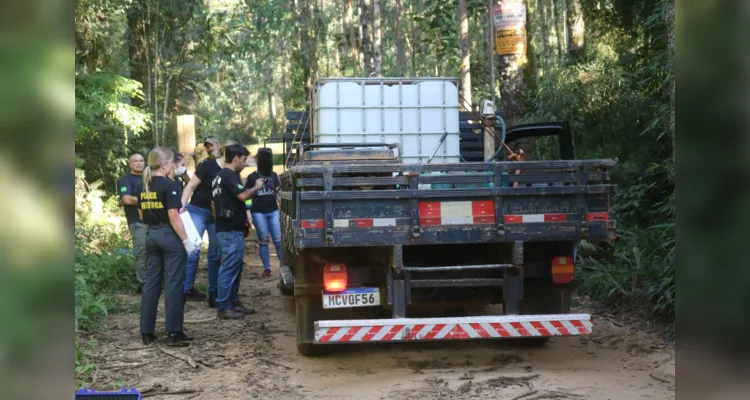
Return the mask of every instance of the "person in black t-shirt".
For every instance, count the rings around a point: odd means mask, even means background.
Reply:
[[[278,176],[273,170],[272,154],[270,149],[260,148],[256,156],[257,170],[248,176],[245,186],[250,188],[259,179],[263,181],[263,187],[252,196],[251,216],[258,236],[259,246],[259,253],[264,269],[262,276],[266,277],[271,275],[269,242],[273,241],[278,257],[281,250],[281,234],[279,210],[276,196],[280,187],[280,180]]]
[[[221,170],[212,183],[217,236],[221,253],[221,265],[219,270],[217,308],[217,316],[221,319],[238,319],[256,311],[243,306],[239,299],[238,294],[244,261],[245,245],[243,232],[246,220],[245,201],[254,195],[262,186],[262,180],[259,179],[254,187],[247,189],[242,185],[239,173],[244,169],[249,152],[243,145],[230,145],[225,148],[225,168]]]
[[[186,205],[200,237],[204,236],[204,232],[208,231],[208,260],[209,306],[214,307],[217,290],[217,279],[220,260],[220,255],[217,243],[215,222],[211,207],[211,183],[222,168],[218,163],[218,159],[221,155],[221,149],[217,139],[207,138],[203,144],[210,157],[198,163],[194,174],[185,188],[182,197],[182,204]],[[198,291],[194,287],[200,252],[196,252],[188,256],[186,278],[184,289],[187,300],[200,300],[205,299],[206,295]]]
[[[145,161],[141,154],[136,153],[130,156],[129,163],[130,172],[118,181],[118,186],[121,200],[123,204],[128,225],[133,241],[133,249],[136,263],[135,267],[136,277],[139,284],[137,293],[141,293],[146,271],[145,247],[147,226],[142,223],[138,211],[138,195],[142,181],[142,175],[144,168]]]
[[[155,327],[163,275],[166,279],[165,286],[165,304],[167,344],[173,346],[185,346],[192,338],[187,337],[183,331],[184,311],[184,298],[183,289],[187,254],[197,251],[197,243],[189,240],[180,216],[182,187],[174,179],[174,153],[166,147],[158,147],[149,152],[148,167],[144,170],[142,190],[139,194],[138,204],[142,219],[148,226],[146,242],[147,271],[142,298],[140,327],[143,343],[148,345],[156,341]]]

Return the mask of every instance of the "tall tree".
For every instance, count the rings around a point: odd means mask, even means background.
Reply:
[[[567,0],[567,24],[568,52],[571,57],[578,58],[582,57],[585,51],[584,44],[584,39],[585,29],[583,15],[581,5],[581,0]]]
[[[414,17],[415,16],[421,17],[421,7],[415,14],[413,10],[413,5],[414,1],[413,0],[409,2],[410,13],[412,16],[410,22],[412,38],[411,45],[411,56],[412,76],[416,77],[419,76],[417,67],[418,59],[418,54],[420,54],[420,49],[421,45],[420,41],[421,35],[421,31],[418,27],[418,24],[415,22]],[[419,2],[421,5],[421,0]]]
[[[471,109],[472,105],[471,84],[471,72],[469,29],[469,22],[467,10],[467,0],[459,0],[459,13],[460,35],[461,57],[461,85],[463,102],[461,102],[461,108],[467,111]]]
[[[550,0],[551,12],[551,27],[554,33],[556,61],[559,61],[562,57],[564,53],[562,35],[562,31],[560,30],[559,17],[562,13],[559,8],[558,0]]]
[[[403,27],[403,15],[404,9],[403,4],[403,0],[395,0],[396,12],[396,37],[395,37],[397,49],[397,55],[396,59],[397,71],[397,76],[404,76],[406,72],[406,42],[407,42]]]
[[[382,68],[381,45],[381,36],[380,21],[381,17],[380,6],[380,0],[372,0],[373,7],[372,11],[373,19],[373,34],[374,72],[376,76],[382,76],[381,70]]]
[[[130,6],[127,12],[128,54],[129,52],[130,78],[143,84],[143,88],[146,94],[146,98],[150,99],[150,91],[151,87],[148,77],[148,67],[146,55],[149,50],[146,44],[146,21],[142,16],[143,12],[142,7],[142,1],[134,1]],[[133,98],[132,105],[140,107],[144,105],[144,99],[138,98]]]
[[[272,59],[269,55],[264,62],[266,83],[268,86],[267,92],[269,112],[269,118],[271,123],[272,135],[273,137],[277,137],[278,132],[277,132],[276,109],[274,92],[273,79],[273,75],[271,71],[271,65]]]
[[[305,87],[305,99],[309,98],[309,95],[312,88],[312,79],[311,74],[313,56],[312,54],[314,51],[311,43],[310,30],[311,27],[310,20],[309,0],[297,0],[300,8],[300,38],[302,54],[302,61],[303,80]]]
[[[675,2],[669,2],[666,14],[666,22],[668,37],[669,77],[670,107],[670,115],[669,128],[672,144],[672,160],[673,168],[676,164],[676,121],[675,117],[676,97],[675,88],[676,90],[675,73]]]
[[[369,26],[369,20],[371,0],[360,0],[360,20],[362,40],[362,49],[364,60],[364,75],[368,76],[373,72],[371,38],[368,26]]]
[[[549,71],[550,67],[549,33],[549,24],[547,2],[549,0],[538,0],[540,5],[540,21],[541,33],[542,37],[539,39],[542,43],[542,52],[543,70],[545,74]]]
[[[344,29],[348,36],[349,42],[347,47],[352,58],[353,64],[353,73],[356,77],[359,73],[359,59],[356,32],[353,22],[353,0],[345,0],[345,6]]]

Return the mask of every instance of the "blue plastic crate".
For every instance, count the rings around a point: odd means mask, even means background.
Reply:
[[[142,395],[137,389],[133,388],[134,389],[122,389],[118,392],[98,392],[94,390],[82,389],[75,393],[75,400],[84,400],[88,399],[101,400],[142,400]]]

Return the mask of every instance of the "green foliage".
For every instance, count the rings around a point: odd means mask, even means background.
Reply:
[[[644,229],[639,229],[622,232],[622,239],[616,246],[614,253],[608,257],[594,256],[589,252],[581,251],[581,259],[578,265],[577,277],[581,283],[580,290],[603,302],[624,307],[631,310],[638,309],[643,310],[642,305],[648,305],[648,315],[657,315],[673,321],[675,314],[676,283],[675,278],[675,226],[673,222]]]
[[[614,1],[612,6],[599,7],[593,1],[583,0],[586,54],[583,59],[557,59],[544,74],[539,73],[530,84],[526,122],[568,121],[573,133],[577,158],[617,158],[619,162],[611,177],[618,187],[613,204],[622,238],[611,253],[582,251],[583,261],[579,273],[581,291],[606,302],[637,308],[644,306],[652,313],[673,322],[675,301],[674,234],[674,167],[672,157],[672,140],[669,129],[669,106],[668,79],[671,72],[668,54],[666,13],[672,0],[623,2]],[[543,57],[539,38],[534,38],[532,48],[537,58]]]
[[[81,334],[96,332],[105,318],[112,313],[124,310],[127,305],[116,295],[121,292],[133,292],[137,285],[134,269],[134,257],[127,251],[129,235],[124,217],[114,197],[104,200],[105,192],[100,189],[101,182],[89,184],[85,181],[83,171],[76,169],[75,210],[75,329],[78,334],[76,340],[76,377],[80,380],[85,378],[95,367],[87,355],[87,349],[96,344],[90,340],[86,343]]]
[[[99,136],[101,131],[106,130],[112,125],[116,125],[123,129],[126,133],[139,134],[145,130],[149,121],[149,116],[138,108],[124,102],[123,98],[130,98],[143,99],[142,86],[139,82],[108,72],[98,70],[92,73],[87,73],[79,69],[76,73],[76,108],[75,112],[76,128],[76,141],[79,143],[91,138]]]

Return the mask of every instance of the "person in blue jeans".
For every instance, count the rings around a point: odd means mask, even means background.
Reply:
[[[256,158],[257,170],[248,176],[245,186],[247,188],[253,186],[258,179],[263,180],[263,187],[252,196],[251,216],[258,236],[259,246],[259,253],[264,269],[262,276],[267,277],[271,276],[269,244],[272,240],[279,258],[281,249],[281,234],[279,208],[276,196],[280,188],[280,179],[273,169],[272,151],[267,148],[260,148],[257,153]]]
[[[187,204],[187,210],[201,238],[207,230],[208,234],[208,277],[209,283],[208,303],[209,307],[216,307],[217,283],[220,260],[220,253],[216,236],[216,227],[213,213],[211,208],[212,192],[211,183],[222,168],[219,158],[221,154],[221,148],[217,140],[212,138],[207,138],[203,144],[209,156],[197,165],[195,173],[184,189],[182,197],[182,204]],[[185,300],[200,301],[206,299],[206,295],[194,288],[200,251],[188,255],[184,286]]]
[[[263,181],[259,178],[253,187],[247,189],[242,185],[239,173],[244,168],[249,152],[243,145],[230,145],[225,148],[225,168],[221,170],[212,183],[213,205],[215,209],[217,237],[221,254],[221,265],[219,270],[217,308],[217,318],[222,319],[239,319],[256,311],[245,307],[239,299],[239,289],[244,262],[245,247],[244,234],[247,218],[245,207],[245,202],[263,187]]]

